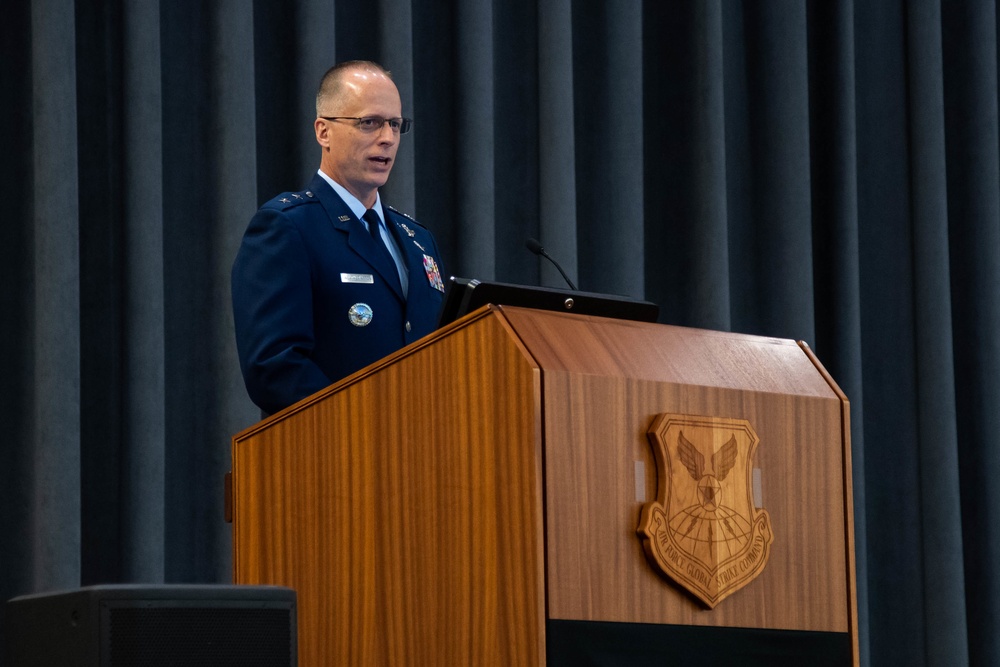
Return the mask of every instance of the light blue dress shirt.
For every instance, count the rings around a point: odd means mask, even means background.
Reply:
[[[380,234],[396,265],[399,276],[402,292],[405,298],[408,291],[408,275],[399,250],[392,235],[387,230],[379,193],[377,193],[376,201],[373,207],[381,221]],[[318,170],[318,174],[331,185],[334,190],[347,205],[364,226],[368,229],[367,221],[362,218],[367,210],[363,203],[359,200],[345,188],[328,176],[322,170]]]

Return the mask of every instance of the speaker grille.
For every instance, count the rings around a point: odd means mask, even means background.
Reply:
[[[108,621],[101,654],[110,657],[109,667],[286,667],[291,664],[292,646],[290,611],[286,609],[205,607],[119,607],[106,610]]]

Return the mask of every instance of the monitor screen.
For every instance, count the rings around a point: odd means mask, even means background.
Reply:
[[[439,326],[443,326],[487,304],[505,305],[647,322],[656,322],[660,310],[656,304],[627,297],[554,288],[529,286],[451,277],[446,284],[445,297],[439,317]]]

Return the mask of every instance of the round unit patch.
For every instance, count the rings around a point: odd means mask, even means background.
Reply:
[[[372,320],[373,316],[373,312],[370,306],[364,303],[356,303],[349,308],[348,315],[349,321],[355,326],[362,327],[368,325]]]

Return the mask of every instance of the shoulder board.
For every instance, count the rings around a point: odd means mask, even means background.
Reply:
[[[302,191],[293,193],[287,192],[279,195],[266,203],[265,207],[277,208],[279,210],[285,210],[305,203],[318,202],[318,198],[310,191]]]
[[[399,211],[390,205],[383,204],[384,208],[389,210],[394,213],[402,216],[419,226],[424,227],[421,223],[408,214],[403,212]]]

